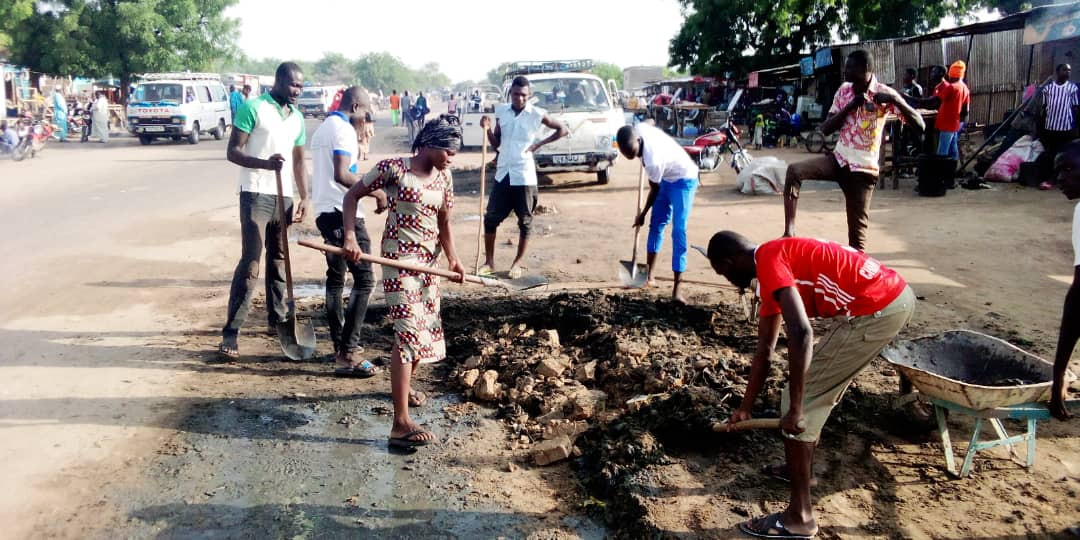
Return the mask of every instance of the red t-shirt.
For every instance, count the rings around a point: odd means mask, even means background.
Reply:
[[[935,89],[934,95],[942,100],[935,122],[935,128],[941,131],[955,132],[960,130],[960,114],[963,106],[970,103],[970,92],[963,80],[955,83],[944,81]]]
[[[870,315],[886,307],[901,294],[907,284],[898,274],[867,255],[852,248],[833,242],[807,238],[783,238],[764,243],[757,248],[755,255],[759,293],[762,301],[760,315],[766,317],[781,313],[781,308],[774,295],[779,289],[795,286],[802,299],[807,315],[812,318],[829,318],[840,315],[853,316]]]

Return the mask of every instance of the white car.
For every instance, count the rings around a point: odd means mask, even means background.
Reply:
[[[127,105],[128,130],[139,139],[144,146],[159,138],[170,138],[175,141],[186,139],[191,144],[197,144],[202,133],[212,134],[217,139],[223,139],[232,120],[228,94],[218,75],[202,73],[163,73],[143,75],[143,81],[136,88]]]
[[[615,164],[619,154],[615,142],[615,134],[625,123],[623,112],[617,101],[613,80],[607,86],[595,75],[582,72],[558,72],[526,74],[530,82],[532,104],[548,111],[549,116],[567,126],[569,133],[567,137],[542,147],[534,154],[538,172],[561,172],[572,171],[597,173],[598,184],[608,183],[608,169]],[[546,138],[554,131],[543,126],[535,143]],[[505,83],[504,95],[508,100],[510,80]]]

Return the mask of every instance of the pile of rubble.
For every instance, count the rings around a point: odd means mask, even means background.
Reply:
[[[451,377],[469,398],[498,406],[514,437],[514,449],[528,449],[536,464],[545,465],[583,453],[575,442],[590,429],[602,429],[625,414],[655,407],[681,390],[706,392],[716,404],[707,414],[715,419],[729,413],[727,401],[744,384],[756,339],[754,326],[742,319],[741,310],[730,306],[686,307],[646,297],[595,293],[561,294],[542,299],[491,302],[490,298],[478,305],[458,301],[446,306],[444,320],[450,340]],[[684,422],[689,412],[670,418],[671,422]]]

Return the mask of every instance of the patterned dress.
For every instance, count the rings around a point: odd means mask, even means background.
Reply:
[[[438,258],[438,215],[440,210],[452,208],[454,199],[452,177],[449,171],[433,170],[431,177],[425,180],[417,177],[409,170],[409,161],[398,158],[380,161],[361,181],[373,190],[383,189],[387,195],[389,206],[381,252],[383,257],[419,265],[434,266]],[[383,266],[383,285],[390,316],[394,324],[395,336],[403,364],[418,361],[422,363],[436,362],[447,356],[440,314],[440,294],[437,276]]]

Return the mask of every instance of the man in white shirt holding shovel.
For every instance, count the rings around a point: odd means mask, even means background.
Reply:
[[[645,172],[649,178],[650,190],[645,205],[635,220],[634,227],[644,226],[646,216],[652,208],[647,244],[648,287],[656,287],[655,261],[662,247],[664,228],[672,222],[672,269],[674,273],[672,299],[679,303],[687,303],[680,291],[681,277],[686,268],[688,245],[686,231],[689,218],[698,184],[698,167],[682,147],[666,133],[647,123],[640,123],[634,126],[622,126],[615,137],[621,153],[628,159],[641,158]]]

